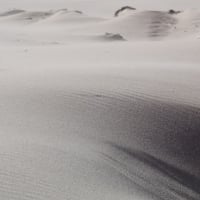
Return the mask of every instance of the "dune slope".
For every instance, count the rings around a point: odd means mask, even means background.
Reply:
[[[89,200],[104,199],[171,200],[189,199],[196,200],[200,199],[200,135],[200,76],[199,38],[199,11],[183,11],[177,14],[171,14],[167,11],[135,10],[116,17],[101,17],[91,16],[76,10],[60,9],[47,11],[37,11],[15,10],[4,12],[0,15],[0,53],[2,57],[0,61],[0,172],[0,199],[27,200],[34,199],[39,200],[68,199],[77,200],[82,199]]]

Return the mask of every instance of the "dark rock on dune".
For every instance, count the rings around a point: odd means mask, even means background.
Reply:
[[[172,9],[171,8],[168,12],[168,14],[174,15],[172,14],[178,14],[182,12],[180,11],[176,11]]]
[[[126,41],[126,40],[122,35],[118,33],[114,33],[106,32],[105,34],[97,36],[97,37],[94,38],[97,39],[101,41],[111,42],[114,41]]]
[[[108,33],[109,32],[105,33],[104,38],[108,40],[114,40],[117,41],[115,40],[120,41],[125,41],[124,37],[122,35],[118,34]]]
[[[75,10],[74,12],[79,14],[83,14],[83,12],[78,10]]]

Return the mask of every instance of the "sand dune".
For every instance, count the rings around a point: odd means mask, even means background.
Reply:
[[[53,13],[51,11],[47,12],[32,11],[16,10],[13,10],[3,13],[0,15],[3,21],[6,20],[4,21],[18,22],[22,23],[23,22],[29,23],[30,22],[37,22],[41,20],[43,20],[52,15]]]
[[[190,57],[189,53],[194,47],[190,41],[183,53],[185,60],[173,53],[183,48],[187,43],[181,44],[168,43],[168,55],[164,58],[166,45],[162,43],[158,44],[151,43],[130,45],[129,49],[126,43],[99,44],[78,46],[38,47],[30,48],[24,53],[24,47],[6,48],[0,50],[5,56],[2,64],[3,68],[1,74],[1,140],[1,161],[2,185],[8,185],[0,192],[1,198],[26,199],[34,198],[43,199],[63,199],[67,197],[73,199],[103,199],[132,199],[133,195],[139,199],[176,199],[183,198],[199,199],[198,185],[199,181],[199,104],[199,71],[198,67],[199,57],[194,55]],[[18,63],[10,62],[8,52],[13,55],[12,59]],[[112,54],[108,55],[104,48],[112,50]],[[124,50],[133,54],[121,54]],[[147,64],[140,60],[145,56]],[[102,57],[106,58],[107,62],[101,61]],[[75,59],[78,54],[80,59]],[[170,59],[171,63],[165,64]]]
[[[125,15],[111,21],[106,24],[106,29],[111,32],[115,32],[119,33],[129,40],[132,39],[142,39],[147,38],[145,39],[151,38],[149,39],[155,38],[164,37],[168,36],[170,31],[175,24],[176,24],[176,20],[173,16],[168,14],[168,13],[156,11],[145,11],[139,12],[133,11],[132,14]]]
[[[13,9],[15,10],[8,11],[1,14],[0,15],[2,21],[21,22],[25,22],[29,23],[38,22],[45,20],[46,24],[48,22],[53,24],[54,23],[58,23],[58,24],[62,22],[62,24],[63,26],[63,23],[67,23],[69,22],[73,23],[77,22],[81,23],[91,21],[99,21],[100,19],[101,18],[94,17],[90,17],[77,10],[71,11],[67,9],[63,9],[47,11],[31,11],[17,10]]]
[[[79,23],[79,24],[92,22],[96,23],[95,22],[103,21],[102,20],[101,18],[93,17],[88,16],[80,11],[72,11],[62,10],[58,10],[60,11],[56,11],[52,17],[48,19],[49,21],[49,23],[55,23],[57,24],[62,23],[62,25],[66,25],[64,24],[67,23],[66,26],[69,23],[71,23],[72,26],[74,22],[75,23]]]
[[[131,10],[121,13],[116,17],[107,15],[99,17],[75,10],[65,9],[58,9],[46,11],[32,11],[15,9],[0,13],[0,52],[2,56],[0,63],[0,199],[12,200],[52,200],[56,199],[61,200],[67,199],[76,200],[119,200],[123,199],[150,200],[198,200],[200,196],[200,135],[200,78],[199,35],[200,15],[198,10],[183,10],[177,13],[170,13],[166,10]]]
[[[14,25],[19,26],[18,31],[19,31],[18,35],[27,35],[23,38],[27,40],[26,36],[30,36],[30,40],[35,39],[36,41],[40,38],[49,39],[53,41],[45,42],[38,41],[36,44],[41,43],[64,43],[77,40],[77,42],[87,41],[107,41],[126,40],[130,41],[141,40],[151,40],[176,39],[187,38],[196,39],[199,37],[200,25],[200,16],[199,11],[192,10],[177,12],[179,13],[173,14],[169,13],[169,11],[151,11],[129,10],[128,12],[118,16],[107,19],[89,16],[79,11],[72,11],[65,9],[61,9],[53,11],[37,12],[18,10],[13,10],[1,14],[0,20],[0,24],[4,24],[11,33]],[[121,36],[119,37],[106,37],[110,35]],[[23,24],[23,29],[18,25]],[[55,41],[59,38],[62,41]],[[14,31],[17,29],[14,26]],[[5,26],[3,28],[5,31]]]
[[[184,11],[180,13],[176,14],[169,14],[168,12],[160,11],[129,11],[129,12],[118,17],[114,19],[109,20],[99,27],[95,27],[95,30],[107,30],[107,32],[119,33],[123,36],[128,40],[148,39],[152,40],[153,39],[178,39],[184,37],[197,37],[199,33],[199,28],[200,24],[199,19],[199,11]]]

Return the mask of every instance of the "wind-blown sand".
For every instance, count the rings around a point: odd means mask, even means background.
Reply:
[[[200,11],[188,9],[176,14],[171,14],[166,10],[153,10],[139,9],[121,13],[118,17],[103,15],[94,16],[78,10],[58,9],[46,11],[15,9],[3,12],[0,16],[0,112],[0,199],[9,200],[46,200],[83,199],[87,200],[126,199],[149,200],[153,199],[170,200],[190,199],[196,200],[200,198],[200,93],[200,56]]]

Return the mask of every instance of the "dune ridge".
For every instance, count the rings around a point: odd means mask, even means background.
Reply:
[[[129,10],[129,12],[119,16],[107,19],[100,18],[89,16],[79,11],[71,11],[67,9],[61,9],[53,11],[35,12],[31,11],[14,10],[3,13],[0,16],[0,23],[5,23],[9,21],[15,23],[24,23],[29,25],[34,24],[31,28],[26,27],[26,32],[30,31],[32,36],[35,37],[32,33],[36,33],[45,29],[51,29],[45,32],[46,37],[48,37],[48,31],[50,35],[55,34],[56,26],[59,28],[68,29],[66,33],[65,39],[67,42],[71,35],[76,35],[80,37],[79,42],[85,38],[86,41],[91,40],[102,41],[99,36],[103,37],[107,33],[115,35],[119,35],[126,40],[130,41],[141,40],[156,40],[189,38],[198,39],[200,28],[200,17],[199,11],[195,10],[182,11],[180,12],[173,11],[173,14],[168,11],[151,11]],[[38,28],[39,25],[44,27],[39,29]],[[103,40],[108,42],[108,37],[107,40]]]

